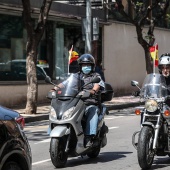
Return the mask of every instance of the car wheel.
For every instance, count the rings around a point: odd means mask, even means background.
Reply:
[[[17,162],[10,161],[10,162],[5,163],[5,164],[2,169],[3,170],[22,170],[20,166],[19,166]]]

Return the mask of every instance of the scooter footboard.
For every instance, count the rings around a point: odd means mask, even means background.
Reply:
[[[53,128],[50,134],[50,137],[62,137],[62,136],[70,134],[70,129],[66,127],[68,126],[55,126],[57,127]]]

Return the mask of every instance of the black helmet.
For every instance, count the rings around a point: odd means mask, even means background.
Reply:
[[[82,54],[78,60],[78,64],[81,66],[83,64],[89,63],[92,64],[93,67],[95,65],[95,61],[94,57],[90,54],[83,54],[83,56]]]

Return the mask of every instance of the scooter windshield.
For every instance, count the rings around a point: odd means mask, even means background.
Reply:
[[[158,74],[154,73],[156,74],[149,74],[146,76],[140,92],[140,96],[144,98],[159,98],[166,97],[168,95],[167,90],[166,82],[164,77],[162,75]]]
[[[78,91],[79,83],[80,85],[80,80],[78,76],[78,74],[70,74],[70,76],[63,82],[62,83],[64,86],[65,87],[57,91],[57,97],[75,97],[73,96],[77,95]]]

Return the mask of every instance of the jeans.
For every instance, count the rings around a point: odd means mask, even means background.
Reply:
[[[85,111],[86,120],[86,124],[85,135],[96,135],[97,131],[98,119],[98,113],[99,109],[98,107],[94,105],[90,105],[89,107],[88,105]]]

